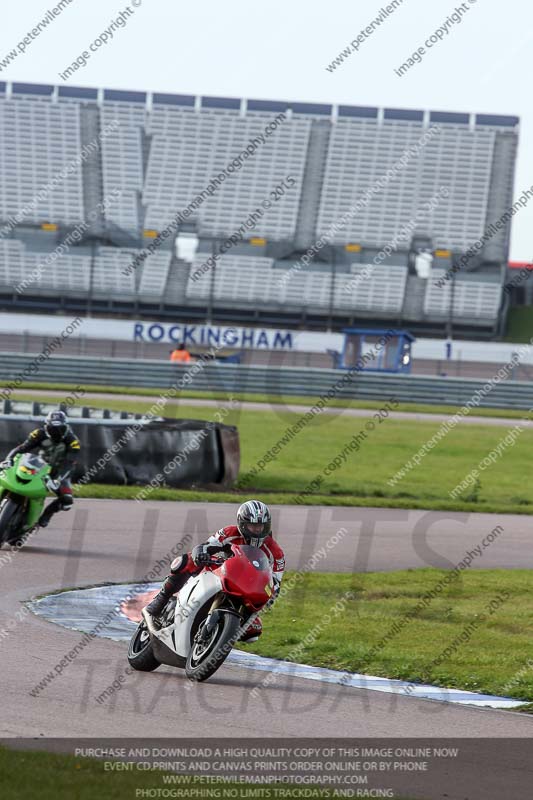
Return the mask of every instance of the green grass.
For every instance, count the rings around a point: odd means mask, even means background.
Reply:
[[[406,618],[426,592],[437,586],[445,571],[427,568],[386,573],[332,574],[307,573],[303,581],[287,592],[264,617],[264,634],[252,650],[261,655],[324,667],[472,691],[499,694],[533,702],[533,663],[531,645],[533,634],[533,594],[531,590],[531,570],[474,570],[461,572],[459,578],[448,586],[383,646],[378,645],[395,622]],[[473,633],[470,639],[459,644],[457,650],[439,664],[432,663],[474,619],[479,619],[493,598],[509,596]],[[335,615],[332,609],[349,591],[355,598],[347,601],[343,611]],[[319,627],[317,638],[308,635]],[[284,580],[290,582],[290,571]],[[308,643],[300,647],[307,637]]]
[[[255,475],[244,481],[244,477],[300,416],[275,405],[262,411],[232,410],[224,420],[239,427],[241,445],[240,492],[157,489],[150,493],[149,499],[162,500],[234,501],[244,494],[260,494],[267,502],[290,503],[303,493],[313,479],[322,475],[323,481],[319,488],[304,497],[304,504],[373,506],[532,514],[533,510],[533,482],[524,478],[530,473],[533,430],[523,430],[513,447],[504,447],[500,458],[481,473],[480,484],[474,495],[468,490],[454,500],[448,493],[498,445],[510,428],[480,424],[471,425],[461,424],[445,436],[403,480],[392,486],[387,482],[439,429],[441,422],[387,419],[368,433],[358,452],[352,452],[337,470],[326,476],[323,471],[352,437],[361,431],[372,414],[358,419],[341,414],[318,416],[282,449],[278,456]],[[80,496],[92,497],[132,498],[140,491],[137,487],[89,485],[81,489]],[[142,413],[149,409],[151,400],[135,400],[124,398],[107,398],[91,401],[91,405]],[[170,406],[164,411],[167,416],[211,420],[215,411],[214,407]]]
[[[27,800],[32,797],[38,800],[131,800],[137,796],[137,790],[147,789],[187,791],[184,785],[164,785],[162,777],[165,773],[158,771],[104,771],[104,761],[42,752],[18,751],[0,747],[0,783],[3,800]],[[207,797],[207,789],[219,786],[219,798],[233,798],[246,797],[247,788],[235,783],[219,784],[215,781],[209,784],[197,782],[190,784],[199,794],[190,796],[201,797],[202,786]],[[273,800],[280,798],[301,797],[301,787],[277,786],[270,784],[268,796]],[[311,797],[317,800],[332,796],[331,790],[323,792],[319,787],[314,787]],[[99,739],[95,739],[95,744],[105,746]],[[172,745],[176,746],[178,740],[172,739]],[[250,784],[247,791],[255,786]],[[144,745],[149,746],[149,739]]]
[[[424,459],[421,466],[414,469],[394,487],[386,483],[438,429],[440,423],[387,419],[369,432],[359,451],[350,454],[342,466],[324,479],[319,492],[305,496],[308,503],[436,508],[496,512],[504,510],[533,514],[533,482],[523,480],[530,470],[533,431],[524,430],[513,447],[503,449],[501,458],[492,466],[481,473],[481,485],[476,503],[463,498],[451,499],[448,493],[507,435],[508,429],[497,426],[459,424]],[[291,502],[328,464],[352,437],[364,428],[365,418],[353,418],[340,415],[317,417],[285,446],[276,458],[242,487],[245,493],[255,492],[269,497],[272,502]],[[274,407],[265,411],[234,411],[227,416],[226,423],[238,425],[241,441],[241,477],[247,473],[277,441],[287,427],[300,416]],[[212,420],[214,408],[185,406],[167,408],[169,416]],[[101,487],[87,486],[82,492],[100,496],[131,497],[139,491],[134,487]],[[192,493],[157,489],[150,494],[150,498],[204,500],[206,495],[198,490]],[[141,412],[149,407],[145,401],[107,400],[101,404]],[[236,497],[232,492],[217,492],[208,499],[226,500]]]
[[[331,506],[438,510],[446,510],[460,512],[474,512],[492,514],[513,514],[528,515],[533,513],[533,508],[529,505],[510,503],[506,504],[490,501],[474,504],[470,502],[454,500],[433,500],[398,497],[385,498],[380,496],[360,496],[356,493],[348,495],[342,494],[316,494],[308,495],[301,502],[301,493],[293,492],[273,492],[257,490],[261,500],[269,505],[283,505],[300,504],[304,506]],[[159,488],[155,490],[145,497],[145,501],[158,501],[216,503],[240,503],[252,494],[252,490],[242,489],[238,491],[229,490],[225,491],[193,489],[189,490]],[[83,498],[112,499],[135,499],[142,487],[134,486],[114,486],[102,484],[92,484],[82,487],[75,487],[75,496]]]
[[[137,770],[105,771],[104,760],[84,758],[40,752],[18,751],[0,747],[0,782],[3,800],[26,800],[31,797],[41,800],[131,800],[137,796],[137,790],[187,791],[186,785],[165,785],[161,776],[170,774],[158,770],[144,771]],[[246,787],[241,787],[237,794],[232,793],[240,788],[238,783],[219,784],[215,781],[209,784],[194,781],[187,786],[200,792],[202,785],[205,789],[219,785],[220,798],[232,798],[245,797]],[[278,794],[274,784],[270,789],[270,797],[298,797],[298,792]],[[317,787],[313,795],[317,800],[331,795],[323,792]],[[94,739],[96,746],[106,746],[98,739]],[[171,745],[176,746],[178,740],[173,739]],[[149,740],[143,743],[150,746]],[[284,793],[289,788],[284,786]]]
[[[68,800],[82,800],[134,798],[136,788],[150,788],[155,785],[154,772],[116,772],[104,771],[104,762],[91,759],[76,758],[71,756],[51,754],[42,752],[14,751],[0,746],[0,781],[2,798],[6,800],[26,800],[31,797],[40,800],[54,800],[59,797]],[[99,745],[99,740],[93,740]]]
[[[520,343],[528,343],[533,336],[533,306],[516,306],[510,309],[507,320],[507,329],[504,341]]]

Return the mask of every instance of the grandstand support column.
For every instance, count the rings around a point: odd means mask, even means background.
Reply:
[[[320,203],[329,147],[331,124],[329,119],[313,119],[309,137],[305,167],[302,180],[299,211],[295,231],[295,246],[297,250],[304,250],[313,245],[317,237],[317,226]]]
[[[101,155],[101,136],[99,108],[95,104],[80,105],[80,135],[82,151],[86,154],[82,165],[83,187],[83,199],[86,219],[91,211],[98,209],[98,214],[95,219],[91,221],[89,232],[97,236],[102,235],[104,228],[104,215],[102,210],[103,196],[102,162]],[[98,141],[98,147],[93,146]]]
[[[497,132],[495,135],[490,183],[488,190],[487,209],[485,224],[486,228],[495,222],[512,206],[514,183],[514,166],[516,159],[517,137],[506,132]],[[510,233],[510,221],[487,242],[483,250],[483,259],[492,262],[507,263]]]
[[[333,248],[331,250],[331,260],[330,264],[331,268],[329,301],[328,324],[328,332],[333,331],[333,319],[335,308],[336,271],[336,254]]]
[[[402,325],[404,320],[415,321],[421,321],[424,317],[424,303],[428,280],[428,278],[423,278],[412,274],[407,276],[405,292],[400,318]]]
[[[90,267],[89,284],[87,298],[87,316],[91,317],[92,313],[93,289],[94,287],[94,272],[95,264],[97,256],[97,243],[93,240],[91,243],[91,252]]]
[[[498,338],[503,338],[505,335],[507,327],[507,320],[511,302],[510,301],[510,296],[506,292],[502,292],[502,301],[498,317],[497,326],[497,334]]]
[[[153,135],[146,133],[145,129],[141,129],[142,174],[145,178],[148,173],[148,169],[149,157],[153,139]],[[141,223],[140,228],[144,230],[147,209],[143,204],[143,191],[139,190],[137,193],[137,209],[138,219]]]
[[[454,311],[455,291],[456,277],[455,272],[452,272],[451,277],[449,299],[450,297],[448,312],[448,317],[446,325],[446,336],[450,341],[453,340],[453,317]],[[456,267],[458,255],[453,254],[452,259],[452,264]]]
[[[213,312],[213,302],[215,290],[216,262],[214,259],[210,272],[210,284],[207,311],[207,325],[212,324]],[[212,243],[212,254],[214,257],[219,249],[218,242],[215,238]]]
[[[163,301],[164,305],[183,305],[187,304],[187,284],[192,265],[184,259],[178,258],[174,253],[170,265],[167,280],[163,294]]]

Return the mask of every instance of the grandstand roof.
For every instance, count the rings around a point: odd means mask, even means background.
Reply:
[[[244,102],[248,110],[253,111],[278,112],[290,109],[295,113],[329,116],[365,117],[413,121],[422,121],[427,114],[430,121],[456,124],[513,127],[519,126],[519,116],[506,115],[441,111],[427,111],[416,109],[384,108],[318,103],[307,103],[285,100],[267,100],[188,95],[111,89],[103,89],[57,85],[58,97],[69,97],[96,101],[100,99],[133,103],[178,105],[192,107],[233,109],[238,110]],[[0,94],[52,95],[56,86],[30,83],[10,83],[0,82]]]

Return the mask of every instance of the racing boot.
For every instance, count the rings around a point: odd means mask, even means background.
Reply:
[[[160,590],[146,607],[146,611],[158,622],[161,615],[171,597],[183,587],[190,576],[188,572],[182,573],[171,572],[167,577],[162,585]]]
[[[249,644],[257,641],[262,633],[262,622],[260,618],[256,617],[248,626],[245,632],[239,637],[239,641],[244,644]]]
[[[37,523],[38,527],[44,528],[48,527],[49,524],[53,515],[58,512],[61,508],[61,502],[59,499],[55,499],[48,505],[42,513]]]

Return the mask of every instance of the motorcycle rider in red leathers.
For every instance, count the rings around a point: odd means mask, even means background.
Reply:
[[[171,570],[158,593],[145,609],[156,619],[161,615],[170,598],[182,588],[191,575],[197,574],[206,566],[212,564],[212,556],[220,552],[225,546],[233,544],[246,544],[260,548],[266,554],[273,569],[274,584],[273,599],[277,595],[285,567],[285,562],[283,550],[271,535],[271,516],[268,508],[262,501],[250,500],[240,506],[237,513],[237,524],[224,527],[208,539],[206,543],[194,547],[191,552],[178,557],[171,563]],[[262,632],[262,622],[257,616],[241,637],[240,642],[249,643],[257,640]]]

